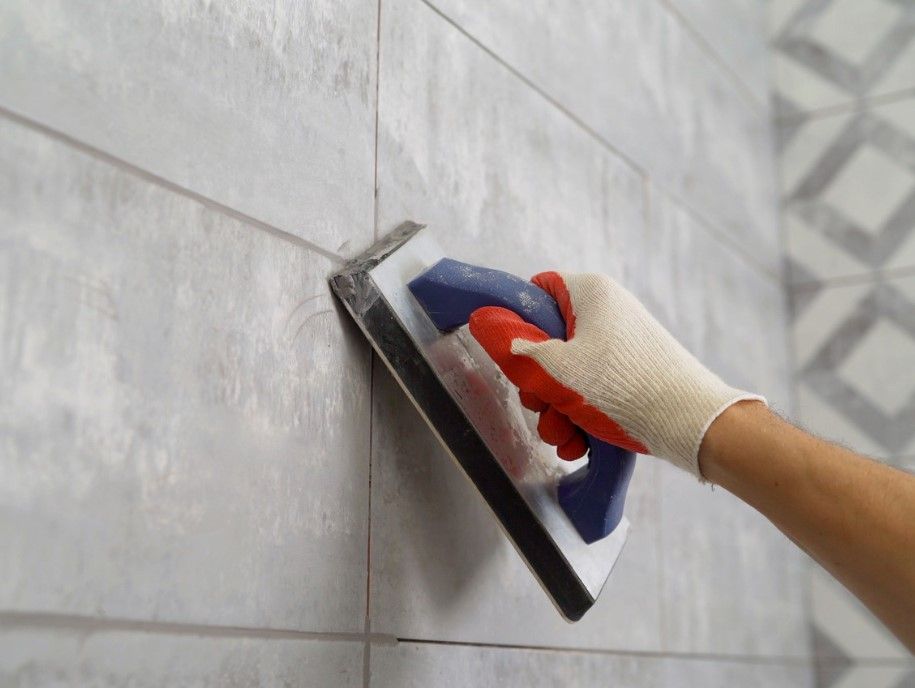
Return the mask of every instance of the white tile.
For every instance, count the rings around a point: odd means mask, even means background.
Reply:
[[[234,220],[18,125],[0,122],[0,342],[0,417],[4,418],[0,446],[0,608],[274,628],[361,631],[365,605],[369,400],[367,346],[332,299],[325,279],[333,266],[302,247]]]
[[[809,656],[806,611],[804,607],[805,565],[800,551],[758,512],[723,490],[700,484],[692,477],[668,465],[661,465],[659,486],[661,491],[663,583],[663,617],[665,621],[665,650],[682,653],[792,657]]]
[[[892,27],[902,18],[902,10],[893,4],[882,0],[833,0],[817,17],[808,36],[837,56],[860,66]]]
[[[734,236],[757,261],[774,268],[779,258],[775,212],[769,112],[751,107],[723,68],[701,49],[694,37],[660,2],[613,2],[568,4],[550,0],[479,3],[462,0],[437,0],[433,4],[617,148],[648,171],[653,178]]]
[[[363,644],[359,642],[243,637],[239,636],[205,637],[194,634],[172,635],[142,631],[16,626],[6,626],[0,632],[0,684],[9,688],[25,688],[45,686],[104,686],[108,688],[155,688],[161,686],[218,686],[226,688],[249,686],[330,686],[348,688],[363,685]]]
[[[768,0],[766,3],[768,11],[768,16],[769,34],[774,37],[781,33],[785,28],[791,26],[795,17],[797,12],[806,4],[806,0]]]
[[[810,173],[814,167],[844,129],[852,118],[851,114],[846,113],[812,120],[799,126],[798,130],[779,156],[779,168],[782,196],[787,199]]]
[[[915,187],[915,176],[908,170],[872,146],[864,145],[844,165],[839,173],[822,195],[822,200],[833,207],[872,236],[879,234],[887,220],[893,215]]]
[[[332,250],[346,253],[371,242],[376,34],[376,0],[260,3],[238,0],[217,3],[145,2],[130,0],[113,4],[15,0],[0,5],[0,104],[214,200]]]
[[[767,3],[755,0],[672,0],[673,5],[712,48],[722,62],[743,82],[760,104],[768,103],[770,86],[768,70],[769,56],[767,41],[766,18]]]
[[[915,393],[915,376],[900,374],[901,371],[915,369],[915,340],[892,321],[882,317],[864,337],[836,371],[839,377],[888,415],[897,415]]]
[[[820,348],[827,342],[834,332],[850,315],[870,291],[870,286],[865,284],[852,284],[822,290],[796,318],[792,325],[793,352],[795,372],[805,367]]]
[[[870,267],[844,248],[811,227],[793,211],[786,210],[783,216],[789,257],[803,267],[803,272],[797,274],[793,273],[788,276],[796,283],[811,281],[806,273],[812,274],[814,280],[826,280],[832,278],[864,274],[870,271]],[[893,257],[900,255],[898,251]]]
[[[472,685],[547,688],[559,685],[576,686],[592,685],[649,688],[704,688],[708,686],[740,686],[744,688],[766,688],[773,686],[812,687],[812,673],[809,666],[799,663],[788,664],[717,661],[703,659],[591,654],[570,652],[400,643],[396,645],[375,645],[372,649],[371,685],[380,688],[417,688],[429,686],[444,688]]]

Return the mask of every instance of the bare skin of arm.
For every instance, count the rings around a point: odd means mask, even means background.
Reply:
[[[789,424],[757,402],[740,402],[730,407],[713,422],[703,440],[698,457],[703,476],[756,508],[862,601],[910,650],[915,654],[915,475],[899,471],[817,438]]]

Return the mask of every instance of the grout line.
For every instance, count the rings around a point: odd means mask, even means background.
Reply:
[[[616,155],[637,173],[644,176],[647,172],[638,163],[603,137],[589,125],[573,113],[546,91],[496,53],[454,20],[432,4],[432,0],[420,0],[423,4],[449,24],[499,64],[568,118],[590,136],[599,142]]]
[[[304,631],[291,629],[259,628],[254,627],[211,625],[204,624],[85,616],[74,614],[39,612],[0,611],[0,627],[5,629],[16,628],[63,629],[86,632],[106,632],[119,631],[171,635],[189,635],[205,637],[286,639],[357,642],[368,640],[368,635],[361,633]],[[384,636],[378,639],[383,642],[388,637]]]
[[[368,484],[366,558],[365,619],[364,631],[366,639],[363,656],[363,688],[369,688],[371,680],[371,586],[372,552],[371,544],[372,532],[372,474],[373,452],[374,403],[376,359],[375,353],[370,347],[369,392],[368,457]],[[380,79],[382,0],[378,0],[376,10],[376,79],[375,102],[374,144],[373,197],[373,239],[377,241],[379,233],[378,147],[380,96]]]
[[[796,124],[815,119],[820,119],[845,113],[862,111],[898,102],[915,97],[915,87],[914,87],[872,96],[868,96],[836,105],[806,111],[793,115],[776,116],[774,120],[776,125]]]
[[[793,283],[788,282],[787,287],[792,291],[806,291],[823,288],[859,285],[882,281],[888,281],[915,276],[915,265],[901,268],[882,269],[856,275],[848,275],[830,278],[822,280]]]
[[[382,0],[378,0],[377,6],[376,29],[376,73],[374,139],[373,195],[374,205],[373,240],[377,241],[379,237],[378,226],[378,144],[379,122],[380,96],[380,51]]]
[[[371,663],[371,642],[367,639],[371,638],[371,580],[372,558],[371,540],[372,532],[372,473],[373,451],[374,399],[374,388],[376,364],[376,354],[370,350],[369,401],[369,415],[368,487],[367,535],[366,550],[367,555],[366,564],[366,602],[364,631],[366,639],[363,660],[363,688],[368,688],[370,683]]]
[[[282,240],[323,256],[338,264],[345,262],[343,257],[312,242],[297,236],[170,181],[120,158],[7,108],[0,105],[0,117],[11,121],[55,140],[142,180],[193,201],[209,209],[265,232]]]
[[[795,664],[803,666],[809,665],[813,658],[804,656],[756,655],[734,655],[711,653],[693,653],[658,651],[619,650],[590,648],[491,643],[398,637],[396,642],[423,645],[440,645],[445,646],[545,652],[550,653],[583,654],[613,657],[633,657],[663,659],[676,659],[741,663],[750,664],[776,665]],[[901,659],[896,661],[902,665],[909,660]]]
[[[432,4],[432,0],[420,0],[423,4],[449,24],[461,34],[551,105],[589,136],[616,156],[642,178],[649,178],[649,172],[567,108],[547,92],[506,61],[455,21]],[[757,261],[755,256],[732,238],[723,228],[718,228],[715,223],[709,221],[690,205],[655,180],[654,186],[661,190],[685,210],[718,240],[723,242],[733,249],[753,267],[768,277],[778,279],[773,272]]]
[[[713,63],[723,70],[749,106],[761,117],[768,118],[769,107],[766,101],[761,101],[744,80],[696,27],[687,18],[674,4],[671,0],[659,0],[660,4],[678,21],[686,32],[690,34],[701,50],[706,53]],[[767,61],[769,56],[768,43],[765,30],[763,34],[764,42],[764,50]]]

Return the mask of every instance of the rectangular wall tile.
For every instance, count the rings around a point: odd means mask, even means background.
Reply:
[[[570,652],[451,646],[400,643],[396,645],[377,645],[372,648],[371,685],[376,688],[418,688],[432,685],[443,688],[471,685],[497,685],[506,687],[545,688],[561,685],[587,685],[650,688],[704,688],[708,686],[740,686],[744,688],[766,688],[773,686],[811,687],[813,674],[810,667],[803,663],[764,663],[717,661],[703,659],[591,654]]]
[[[628,541],[595,607],[573,626],[564,621],[506,537],[488,507],[419,416],[385,370],[377,367],[373,426],[371,630],[399,637],[486,643],[649,650],[660,650],[659,579],[657,544],[657,501],[656,466],[652,458],[640,459],[627,496],[626,513],[632,524]]]
[[[669,0],[672,4],[693,29],[698,32],[718,57],[744,85],[758,102],[761,107],[768,103],[770,86],[768,65],[769,57],[766,9],[768,0]]]
[[[653,188],[651,195],[651,258],[646,267],[648,285],[642,297],[647,306],[687,349],[730,384],[766,395],[772,406],[790,414],[788,342],[785,331],[787,302],[780,283],[756,268],[739,253],[719,240],[705,225],[659,190]]]
[[[331,263],[303,248],[221,214],[18,125],[0,121],[0,419],[0,550],[0,608],[273,628],[361,631],[363,627],[366,554],[369,403],[367,346],[332,299],[326,281]]]
[[[632,3],[621,0],[599,3],[507,0],[483,4],[462,0],[434,0],[434,5],[615,147],[644,168],[658,182],[730,234],[757,261],[775,272],[779,270],[779,247],[775,207],[769,112],[754,107],[739,93],[730,76],[698,45],[693,35],[659,2]]]
[[[109,688],[152,688],[162,686],[219,686],[225,688],[249,686],[329,686],[351,688],[363,685],[363,644],[359,642],[239,637],[204,637],[188,634],[173,635],[140,631],[29,627],[0,629],[0,684],[8,688],[29,688],[41,686],[105,686]]]
[[[376,0],[257,3],[240,0],[218,3],[128,2],[115,3],[13,0],[0,6],[0,104],[200,194],[336,252],[350,252],[371,242],[376,31]]]
[[[379,152],[379,225],[384,231],[408,217],[428,222],[447,251],[459,259],[479,262],[527,276],[542,269],[603,270],[635,288],[644,277],[645,232],[642,179],[427,6],[408,0],[392,0],[383,4]],[[639,466],[627,504],[634,527],[624,554],[596,609],[572,628],[563,621],[500,530],[475,490],[461,475],[385,371],[376,370],[373,436],[372,630],[407,637],[488,642],[658,649],[659,642],[653,465]]]

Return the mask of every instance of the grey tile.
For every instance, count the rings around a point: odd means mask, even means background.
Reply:
[[[766,21],[767,2],[760,0],[715,0],[711,2],[700,0],[670,0],[672,4],[694,30],[698,32],[720,59],[744,85],[761,105],[768,102],[770,86],[768,65],[769,55]]]
[[[332,265],[297,245],[257,230],[18,125],[0,121],[0,369],[0,543],[0,608],[278,628],[361,631],[364,619],[368,486],[369,365],[367,347],[332,299],[325,281]]]
[[[761,515],[723,490],[699,484],[692,477],[663,464],[660,468],[661,518],[663,577],[663,617],[665,621],[665,651],[684,653],[792,657],[805,657],[810,655],[804,602],[805,561],[798,549]]]
[[[37,688],[45,686],[92,686],[146,688],[162,686],[315,686],[353,687],[362,685],[363,663],[363,644],[358,642],[238,637],[204,637],[190,634],[172,635],[137,631],[54,628],[6,627],[0,633],[0,684],[8,688]]]
[[[636,174],[426,6],[405,0],[384,2],[381,44],[382,85],[379,126],[379,226],[385,231],[408,217],[428,222],[452,256],[528,275],[543,269],[603,270],[636,289],[643,281],[646,244],[642,181]],[[413,638],[658,649],[659,644],[653,467],[640,465],[628,504],[634,528],[623,558],[597,608],[573,628],[562,621],[469,483],[465,481],[390,378],[376,369],[373,453],[372,626],[375,631]],[[624,617],[632,620],[624,629],[612,620]]]
[[[240,0],[218,3],[124,2],[109,6],[100,3],[15,0],[0,6],[0,104],[205,196],[334,251],[351,252],[372,240],[373,145],[377,0],[257,3]]]
[[[380,688],[408,688],[433,685],[445,688],[470,685],[529,686],[533,688],[564,685],[638,686],[642,688],[696,688],[708,686],[740,686],[750,688],[777,686],[812,687],[811,667],[801,663],[788,664],[715,661],[701,659],[592,654],[570,652],[400,643],[392,646],[375,645],[372,649],[371,684]]]
[[[729,233],[757,261],[775,270],[779,259],[772,160],[772,142],[768,112],[750,106],[728,74],[700,48],[692,34],[658,2],[561,3],[551,0],[476,3],[465,0],[435,0],[433,4],[645,170],[657,181]]]
[[[658,466],[661,507],[662,597],[666,650],[677,652],[781,656],[806,654],[806,627],[803,603],[804,572],[800,555],[764,518],[720,489],[713,491],[669,466]],[[655,252],[649,265],[650,289],[646,303],[688,349],[730,384],[766,395],[774,409],[791,411],[784,294],[778,282],[755,269],[663,194],[652,193],[652,243]]]
[[[643,298],[647,306],[687,349],[730,384],[766,395],[772,405],[783,411],[791,411],[786,328],[786,299],[780,283],[757,269],[737,252],[725,244],[690,213],[659,191],[653,190],[651,196],[651,236],[652,256],[646,267],[649,285]]]

